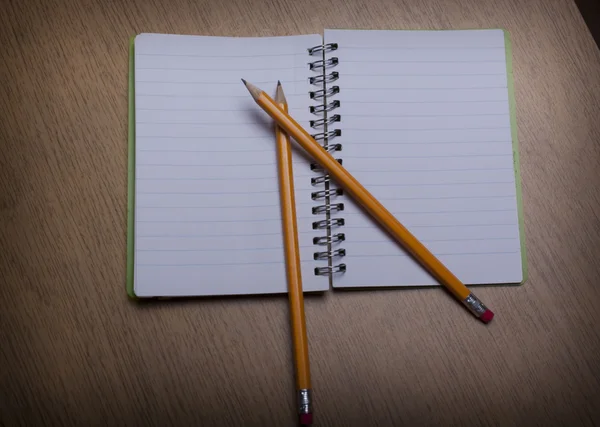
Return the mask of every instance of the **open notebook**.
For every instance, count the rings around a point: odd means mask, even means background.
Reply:
[[[345,167],[466,284],[496,284],[521,283],[527,276],[520,204],[519,168],[512,86],[510,44],[503,30],[433,31],[397,31],[325,30],[325,34],[266,38],[239,38],[141,34],[132,41],[130,73],[130,149],[128,271],[128,293],[140,297],[280,293],[287,292],[273,123],[253,101],[239,79],[243,78],[272,94],[279,79],[284,86],[291,114],[335,155]],[[437,283],[345,195],[297,146],[294,153],[294,175],[304,291],[323,291],[333,287],[423,286]]]

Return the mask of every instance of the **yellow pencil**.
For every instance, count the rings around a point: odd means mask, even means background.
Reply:
[[[295,202],[291,147],[289,137],[280,127],[276,125],[276,138],[279,175],[280,194],[282,209],[283,230],[289,297],[290,314],[293,340],[294,361],[296,372],[297,403],[301,425],[312,425],[312,396],[307,335],[305,319],[297,225]],[[280,83],[278,82],[276,97],[277,104],[283,111],[287,112],[287,103]]]
[[[322,147],[290,116],[277,105],[268,95],[258,88],[242,79],[247,88],[257,104],[275,120],[277,124],[298,142],[300,146],[326,170],[340,186],[344,189],[425,268],[476,316],[485,323],[489,323],[495,315],[446,267],[370,193]]]

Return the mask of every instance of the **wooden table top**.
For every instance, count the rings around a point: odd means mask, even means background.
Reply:
[[[511,32],[530,279],[523,287],[482,287],[476,294],[494,309],[497,318],[486,328],[440,289],[337,292],[307,298],[306,306],[315,397],[315,418],[318,426],[575,426],[600,424],[600,218],[600,53],[572,0],[327,0],[230,0],[147,0],[143,1],[5,0],[0,11],[0,425],[103,425],[292,426],[296,419],[287,300],[286,296],[196,299],[191,301],[135,304],[125,294],[126,247],[127,81],[129,36],[142,32],[235,36],[263,36],[320,33],[325,28],[402,29],[505,28]]]

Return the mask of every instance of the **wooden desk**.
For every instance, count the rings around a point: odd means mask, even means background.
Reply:
[[[530,280],[524,287],[480,288],[476,293],[498,313],[492,324],[485,328],[440,289],[331,293],[306,300],[318,425],[323,426],[590,426],[600,422],[600,198],[600,54],[573,2],[565,0],[405,0],[254,1],[150,0],[140,1],[6,0],[0,10],[0,425],[114,426],[291,426],[296,419],[286,296],[134,304],[125,295],[127,77],[128,37],[140,32],[259,36],[322,32],[324,27],[390,29],[503,27],[512,33]]]

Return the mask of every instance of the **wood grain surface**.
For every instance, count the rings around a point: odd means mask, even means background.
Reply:
[[[0,9],[0,424],[7,426],[293,426],[296,419],[287,296],[201,299],[178,302],[133,303],[125,296],[126,238],[127,69],[129,37],[140,32],[156,32],[232,36],[268,36],[323,32],[323,28],[422,29],[506,28],[512,35],[517,109],[530,280],[523,287],[481,287],[476,294],[498,314],[490,326],[483,326],[441,289],[334,292],[306,299],[317,426],[590,426],[600,424],[600,218],[600,54],[574,3],[566,0],[254,0],[2,0]]]

